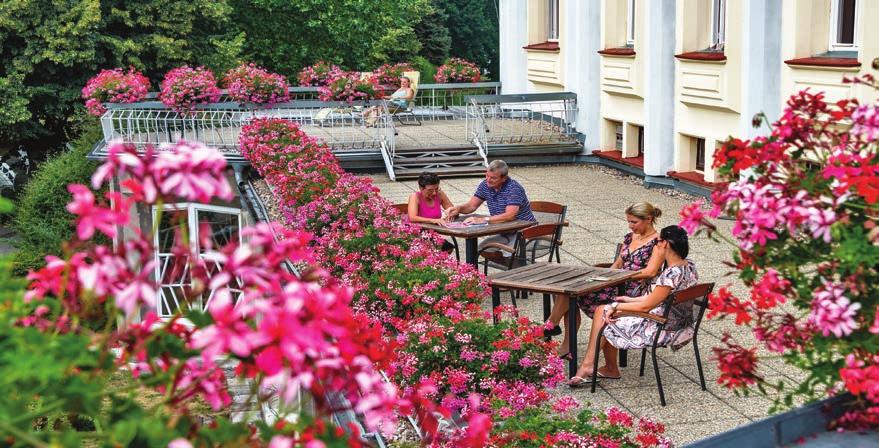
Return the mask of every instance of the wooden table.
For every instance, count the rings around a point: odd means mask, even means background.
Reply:
[[[569,299],[568,322],[569,345],[571,357],[569,364],[569,376],[575,376],[577,368],[577,340],[576,321],[579,310],[575,302],[576,298],[604,288],[618,285],[637,274],[637,271],[621,270],[595,267],[586,265],[568,265],[555,263],[539,262],[510,270],[491,274],[489,278],[492,289],[492,309],[500,305],[500,288],[543,293],[543,306],[544,322],[550,315],[550,294]]]
[[[478,265],[477,241],[479,237],[489,236],[504,233],[514,232],[535,225],[533,221],[515,220],[501,223],[492,223],[485,225],[468,226],[459,228],[453,228],[425,223],[418,223],[422,228],[432,230],[442,235],[465,239],[465,258],[466,262],[474,266]]]

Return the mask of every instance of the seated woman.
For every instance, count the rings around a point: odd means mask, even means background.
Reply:
[[[599,378],[616,379],[620,377],[619,367],[616,363],[616,353],[619,348],[628,349],[642,348],[651,345],[658,329],[658,324],[654,321],[640,317],[629,316],[614,318],[614,314],[619,311],[633,311],[658,315],[664,315],[666,305],[664,301],[672,293],[686,289],[696,284],[698,277],[695,265],[687,257],[689,250],[687,232],[680,227],[674,225],[663,228],[654,251],[662,255],[666,266],[660,275],[651,282],[645,294],[635,297],[621,296],[613,303],[600,305],[596,308],[591,329],[589,345],[575,376],[568,383],[570,387],[580,387],[590,382],[594,366],[595,351],[600,343],[606,356],[606,365],[598,371]],[[680,329],[676,331],[663,331],[658,341],[659,345],[681,346],[692,338],[692,303],[686,303],[679,310],[673,309],[669,315],[670,327]],[[605,330],[601,342],[597,341],[597,337],[604,323],[609,324]],[[614,356],[607,356],[610,352]]]
[[[414,99],[415,91],[411,87],[411,80],[405,76],[401,76],[400,81],[401,87],[389,96],[384,96],[383,99],[389,100],[387,105],[389,113],[393,114],[408,108],[409,102]],[[373,106],[364,111],[363,116],[368,127],[375,126],[381,113],[381,108],[377,106]]]
[[[422,172],[417,181],[420,190],[411,194],[408,201],[408,216],[411,222],[418,223],[429,223],[444,226],[447,222],[443,215],[443,211],[453,206],[449,198],[439,187],[440,180],[437,174],[429,172]],[[447,241],[443,241],[442,250],[448,252],[454,249],[454,245]]]
[[[655,252],[658,234],[655,228],[656,221],[661,215],[661,210],[646,201],[629,206],[625,211],[630,233],[625,234],[619,254],[610,268],[638,271],[636,275],[622,285],[627,296],[637,296],[641,294],[647,280],[652,279],[660,272],[663,260],[661,256]],[[593,316],[596,305],[612,302],[617,295],[617,287],[608,287],[578,299],[578,307],[588,315]],[[565,299],[561,300],[557,297],[548,320],[554,325],[552,329],[545,330],[545,337],[554,336],[562,333],[559,323],[563,320],[569,308],[569,301]],[[565,320],[565,335],[559,347],[560,357],[567,357],[568,353],[567,320]],[[576,332],[579,328],[580,318],[578,313]]]

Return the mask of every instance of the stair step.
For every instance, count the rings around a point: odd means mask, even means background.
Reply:
[[[472,156],[446,156],[399,158],[395,158],[393,162],[394,166],[398,166],[402,167],[409,166],[424,166],[442,164],[469,164],[476,163],[483,164],[483,160],[481,156],[476,155]]]
[[[432,168],[428,171],[435,173],[442,178],[452,177],[477,176],[485,175],[485,166],[478,166],[476,167],[452,167]],[[401,168],[399,169],[395,169],[395,176],[397,180],[410,179],[415,179],[425,170],[421,169],[409,169]]]
[[[454,155],[464,153],[469,153],[479,151],[475,146],[462,146],[460,147],[423,148],[408,148],[402,149],[398,148],[394,150],[395,156],[419,156],[427,154],[439,154]]]

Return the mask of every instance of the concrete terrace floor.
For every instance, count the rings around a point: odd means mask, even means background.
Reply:
[[[749,329],[735,326],[731,320],[706,320],[700,331],[699,339],[708,390],[700,391],[692,346],[688,345],[676,352],[661,348],[658,353],[667,406],[660,405],[649,356],[645,377],[638,377],[639,352],[630,352],[629,367],[623,369],[623,379],[601,381],[595,395],[587,389],[573,389],[563,386],[553,392],[560,394],[571,394],[583,403],[589,402],[596,408],[615,406],[625,409],[638,416],[648,416],[666,424],[668,435],[679,446],[767,417],[772,401],[766,397],[753,394],[747,397],[739,397],[716,383],[718,372],[711,348],[721,345],[721,336],[728,330],[737,341],[747,346],[754,341]],[[691,198],[675,197],[662,191],[633,184],[632,179],[610,174],[605,170],[587,164],[538,167],[512,167],[511,176],[523,185],[531,200],[547,200],[568,205],[568,226],[563,232],[562,263],[590,264],[610,261],[616,246],[628,230],[624,214],[626,206],[641,201],[649,201],[664,211],[656,229],[677,223],[679,211]],[[730,270],[722,261],[731,259],[732,247],[701,235],[691,239],[691,258],[697,266],[701,281],[714,282],[719,286],[732,283],[734,292],[741,294],[746,288],[733,277],[725,276]],[[760,349],[760,373],[773,384],[783,380],[787,385],[796,385],[805,377],[801,370],[787,365],[776,355]],[[418,188],[415,182],[393,182],[384,174],[370,175],[383,196],[394,203],[406,202],[409,194]],[[457,205],[470,198],[481,178],[444,179],[440,185]],[[518,302],[521,312],[537,322],[542,319],[541,298],[533,296]],[[587,319],[579,334],[579,354],[585,353],[589,329]],[[720,231],[729,234],[731,222],[720,221]],[[507,304],[510,296],[503,294],[501,299]]]

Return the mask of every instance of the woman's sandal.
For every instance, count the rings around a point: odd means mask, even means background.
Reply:
[[[569,361],[573,359],[573,357],[571,353],[569,352],[567,352],[565,353],[557,356],[561,359]]]
[[[569,383],[567,383],[570,388],[584,388],[592,384],[592,380],[591,376],[585,378],[578,376],[574,376],[570,378]],[[596,378],[596,383],[600,381]]]

